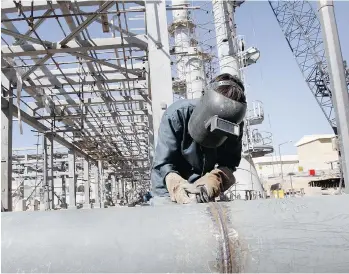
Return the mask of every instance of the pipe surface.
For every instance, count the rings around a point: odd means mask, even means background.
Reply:
[[[234,272],[346,272],[349,268],[349,242],[347,238],[349,234],[349,195],[335,196],[261,200],[187,205],[159,205],[152,207],[117,208],[82,210],[69,210],[38,212],[2,212],[2,272],[42,272],[46,273],[59,272],[101,273],[122,272],[146,273],[171,272],[229,273]]]

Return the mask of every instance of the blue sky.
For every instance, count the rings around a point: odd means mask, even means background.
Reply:
[[[246,71],[246,82],[248,86],[248,101],[259,100],[263,102],[266,118],[263,124],[258,127],[264,131],[272,131],[275,145],[290,140],[297,142],[303,135],[331,133],[333,132],[305,82],[301,73],[267,1],[247,1],[237,10],[236,19],[239,34],[244,35],[247,46],[256,46],[261,52],[261,57],[257,64],[250,66]],[[349,38],[347,29],[349,25],[349,1],[335,1],[335,9],[342,50],[343,58],[349,61]],[[14,147],[27,146],[33,146],[37,140],[29,127],[24,125],[24,135],[20,136],[17,122],[14,122]],[[46,32],[50,27],[49,22],[39,31],[47,40],[58,41],[63,38],[63,34],[56,32]],[[192,14],[200,26],[207,28],[214,28],[205,24],[211,15],[203,11],[194,11]],[[282,154],[293,154],[297,152],[293,144],[287,144],[282,147]],[[210,2],[200,1],[199,5],[207,9],[211,6]],[[136,21],[134,27],[140,27],[141,21]],[[203,30],[198,29],[198,33],[204,34]],[[212,44],[216,40],[212,39],[208,43]],[[268,120],[269,114],[271,125],[271,129]],[[100,25],[96,24],[96,28],[100,29]],[[112,34],[105,34],[106,38]]]
[[[291,140],[295,143],[304,135],[311,134],[323,134],[332,133],[332,130],[311,92],[306,84],[273,13],[267,1],[246,1],[237,11],[236,19],[239,34],[245,35],[248,46],[256,46],[261,52],[261,57],[258,63],[249,67],[246,74],[246,79],[248,86],[248,96],[249,100],[262,100],[266,114],[270,116],[271,128],[274,138],[274,146],[286,141]],[[348,33],[349,19],[349,1],[335,1],[335,10],[339,33],[343,57],[344,60],[349,60],[349,37]],[[291,154],[296,153],[296,149],[293,144],[286,144],[282,146],[282,154]],[[271,131],[267,115],[264,123],[258,127],[262,130]],[[313,2],[314,6],[318,3]]]

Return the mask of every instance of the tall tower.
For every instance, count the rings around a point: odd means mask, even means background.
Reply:
[[[199,98],[202,94],[205,84],[205,77],[203,61],[205,57],[195,38],[195,25],[190,18],[188,10],[186,8],[190,3],[186,0],[172,0],[173,6],[182,7],[182,9],[175,9],[173,12],[173,22],[169,28],[169,32],[174,38],[174,46],[171,52],[176,56],[176,76],[173,82],[173,86],[174,92],[183,96],[189,99]]]
[[[236,35],[236,27],[234,15],[236,8],[240,6],[244,1],[235,1],[213,0],[212,2],[215,26],[216,34],[217,49],[219,61],[220,73],[227,73],[239,77],[244,83],[244,75],[241,69],[255,63],[259,58],[259,51],[255,47],[245,48],[244,39]],[[253,157],[259,157],[269,153],[273,152],[273,147],[267,142],[262,133],[259,133],[257,129],[253,129],[250,127],[258,124],[263,123],[264,115],[261,103],[257,102],[253,102],[249,108],[245,121],[244,137],[243,142],[243,152],[240,164],[235,173],[237,183],[229,190],[234,199],[255,199],[253,198],[264,196],[264,190],[252,160]]]

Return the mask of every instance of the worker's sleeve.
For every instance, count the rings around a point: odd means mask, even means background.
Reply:
[[[181,135],[182,128],[181,124],[178,119],[177,115],[171,115],[171,116],[164,114],[162,118],[161,123],[159,128],[158,139],[155,154],[153,161],[151,178],[152,182],[152,187],[154,194],[158,196],[162,196],[167,193],[165,178],[170,172],[178,173],[176,165],[180,161],[181,157],[180,149],[181,145],[182,133]]]
[[[242,142],[244,123],[240,123],[240,134],[239,138],[235,139],[228,139],[222,146],[218,148],[218,155],[217,162],[218,166],[222,166],[230,168],[234,172],[239,165],[241,160],[242,148]]]

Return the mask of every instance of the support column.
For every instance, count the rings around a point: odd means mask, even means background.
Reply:
[[[63,208],[67,208],[66,192],[66,178],[64,174],[61,178],[62,180],[62,193],[61,197],[63,204],[60,206]]]
[[[90,178],[89,174],[90,164],[88,160],[86,159],[84,159],[83,173],[84,179],[84,203],[83,208],[89,209],[91,208],[90,197]]]
[[[68,209],[75,209],[77,208],[76,203],[76,170],[75,165],[76,157],[74,151],[70,150],[68,153],[68,158],[69,176],[68,174],[69,182],[69,204]]]
[[[116,202],[117,193],[116,182],[115,175],[111,175],[111,198],[113,203],[115,204]]]
[[[102,160],[98,160],[98,194],[100,207],[103,208],[104,206],[103,194],[104,190],[104,185],[103,168],[103,164]]]
[[[340,151],[341,155],[340,159],[344,180],[346,186],[344,190],[345,193],[349,194],[349,97],[344,68],[344,64],[340,44],[335,17],[333,0],[319,0],[319,16],[322,27],[322,33],[323,35],[327,62],[330,80],[330,84],[332,93],[332,101],[336,116],[336,122],[337,126]]]
[[[44,133],[42,136],[43,157],[43,178],[41,187],[42,191],[40,202],[40,210],[44,211],[45,210],[49,210],[50,208],[49,195],[49,188],[48,169],[48,158],[47,139]]]
[[[52,134],[50,134],[47,136],[48,144],[48,185],[49,205],[50,209],[54,210],[53,209],[55,208],[54,197],[55,192],[54,189],[54,182],[53,165],[54,161],[53,156],[54,158],[53,145],[53,138]]]
[[[94,188],[93,190],[95,199],[94,208],[100,208],[101,206],[99,192],[99,177],[98,166],[94,166]]]
[[[220,69],[220,73],[229,73],[236,76],[241,77],[239,69],[240,67],[238,59],[236,55],[237,54],[236,43],[236,33],[234,21],[234,8],[233,6],[235,1],[213,0],[212,2],[216,35],[217,43],[217,47]]]
[[[125,179],[121,178],[123,179],[120,179],[120,183],[119,188],[120,186],[120,193],[119,191],[120,195],[120,198],[124,200],[125,198]]]
[[[169,53],[169,47],[166,10],[166,4],[164,0],[145,1],[146,13],[146,19],[148,43],[148,48],[149,78],[149,87],[151,95],[152,105],[153,125],[154,147],[156,147],[158,131],[162,115],[165,110],[173,101],[172,85],[171,66],[171,61]]]
[[[94,166],[93,169],[94,184],[93,185],[93,192],[95,200],[94,204],[93,205],[94,208],[100,208],[100,203],[98,193],[98,167],[96,166]]]
[[[12,114],[13,108],[12,89],[9,83],[5,83],[4,77],[2,77],[2,96],[8,97],[8,103],[4,105],[1,105],[1,196],[2,210],[12,211],[12,161]]]

